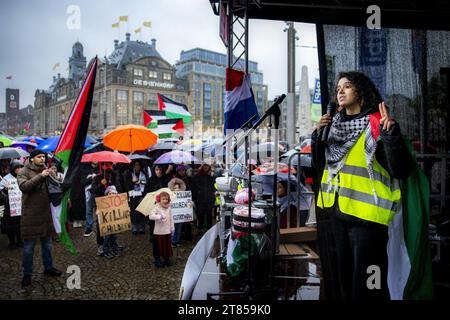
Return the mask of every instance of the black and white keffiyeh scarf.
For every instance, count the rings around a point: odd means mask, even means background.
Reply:
[[[373,137],[370,122],[369,115],[347,121],[344,121],[344,114],[341,111],[334,116],[327,141],[328,145],[325,149],[326,160],[328,172],[328,181],[327,179],[328,188],[327,192],[330,193],[332,187],[332,180],[342,168],[351,149],[364,131],[366,130],[365,143],[365,156],[367,164],[369,176],[372,183],[372,189],[374,196],[377,202],[377,198],[373,183],[373,160],[376,149],[376,143]]]

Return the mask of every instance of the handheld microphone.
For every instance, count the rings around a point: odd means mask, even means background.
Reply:
[[[336,112],[337,106],[337,104],[333,101],[329,103],[327,107],[327,113],[333,118]],[[322,138],[321,140],[324,144],[327,141],[331,125],[331,123],[324,127],[322,133]]]

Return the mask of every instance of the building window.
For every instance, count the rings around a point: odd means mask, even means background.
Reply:
[[[143,115],[142,114],[143,110],[144,98],[144,93],[142,92],[136,92],[136,90],[133,94],[134,105],[133,108],[133,123],[136,124],[142,124]]]
[[[186,100],[184,96],[175,96],[175,101],[180,103],[182,104],[186,104]]]
[[[155,93],[149,93],[149,109],[154,110],[158,110],[159,108],[157,94]]]
[[[125,124],[127,123],[127,119],[128,99],[128,91],[121,90],[117,90],[117,120],[116,124],[119,125]]]
[[[157,78],[157,72],[155,71],[149,71],[149,78]]]
[[[144,100],[143,96],[144,96],[143,92],[136,92],[136,90],[133,94],[133,99],[135,104],[138,103],[143,103],[143,98]]]
[[[135,68],[134,71],[134,76],[137,76],[142,77],[143,75],[143,70],[141,69]]]
[[[171,79],[171,74],[169,73],[164,73],[163,75],[163,79],[166,80],[170,81]]]
[[[203,120],[204,124],[210,124],[211,122],[211,87],[209,83],[203,83]]]

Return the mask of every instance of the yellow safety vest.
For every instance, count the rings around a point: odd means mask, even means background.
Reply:
[[[328,188],[327,182],[329,173],[326,166],[322,176],[321,185],[317,200],[317,206],[321,208],[329,208],[333,206],[335,202],[335,194],[338,190],[338,204],[340,212],[365,220],[385,225],[389,225],[395,214],[401,198],[401,193],[398,179],[391,178],[387,171],[382,167],[374,157],[373,164],[373,181],[371,181],[368,173],[364,147],[366,131],[364,131],[350,151],[346,159],[343,167],[332,180],[330,192],[327,192]]]

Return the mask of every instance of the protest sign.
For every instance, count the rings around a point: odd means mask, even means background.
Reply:
[[[22,193],[19,188],[16,178],[10,174],[8,174],[3,178],[2,183],[3,187],[6,187],[8,191],[9,202],[10,210],[10,216],[13,217],[17,216],[21,216],[22,198]]]
[[[178,223],[187,222],[193,221],[192,195],[191,191],[175,191],[176,197],[171,203],[171,211],[174,223]]]
[[[122,193],[102,197],[98,197],[95,199],[97,207],[97,214],[100,232],[100,236],[120,233],[131,229],[130,210],[128,203],[127,193]]]

